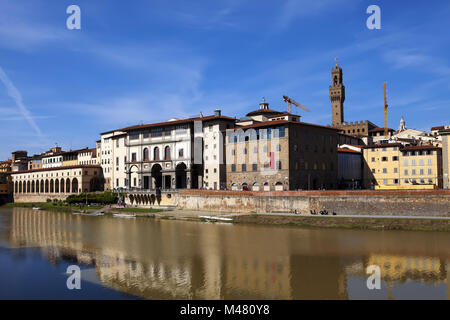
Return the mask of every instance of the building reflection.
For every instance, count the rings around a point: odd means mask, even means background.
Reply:
[[[413,252],[407,248],[387,250],[379,244],[375,234],[357,235],[374,239],[347,242],[355,234],[322,229],[326,236],[320,236],[317,230],[309,230],[236,225],[216,225],[188,222],[147,219],[126,220],[109,217],[89,217],[56,212],[36,211],[24,208],[14,208],[9,239],[11,247],[39,247],[50,262],[56,264],[62,260],[94,267],[100,284],[140,297],[155,299],[348,299],[350,290],[347,283],[349,275],[359,277],[361,284],[365,286],[367,265],[380,265],[383,281],[392,287],[411,281],[417,281],[432,285],[442,284],[446,286],[447,298],[450,297],[450,281],[448,275],[450,259],[445,253],[445,246],[429,255]]]

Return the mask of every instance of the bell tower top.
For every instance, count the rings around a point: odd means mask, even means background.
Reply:
[[[343,103],[345,99],[345,88],[343,84],[343,75],[342,68],[338,65],[337,58],[335,58],[336,65],[332,69],[332,83],[329,87],[330,100],[332,104],[332,126],[337,127],[343,124],[344,120],[344,116]]]

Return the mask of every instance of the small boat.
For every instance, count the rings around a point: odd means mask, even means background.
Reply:
[[[42,210],[42,208],[38,207],[33,207],[32,210]]]
[[[134,214],[113,214],[113,217],[122,218],[134,218],[137,216]]]
[[[233,219],[231,218],[216,217],[212,216],[201,216],[199,217],[208,221],[214,221],[229,222],[233,222]]]

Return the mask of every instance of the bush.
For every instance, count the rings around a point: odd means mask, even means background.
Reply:
[[[46,199],[47,204],[48,203],[51,203],[53,201],[50,199]]]
[[[76,195],[71,195],[67,197],[66,202],[70,204],[74,204],[79,203],[85,204],[86,202],[89,204],[95,203],[104,204],[116,204],[118,199],[116,194],[110,191],[106,191],[102,193],[83,193]]]

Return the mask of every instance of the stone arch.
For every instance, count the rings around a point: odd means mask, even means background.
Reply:
[[[45,181],[45,193],[49,193],[49,181],[47,178]]]
[[[182,189],[187,188],[187,171],[186,173],[187,167],[185,163],[180,163],[176,166],[175,173],[176,179],[175,188],[178,189]]]
[[[35,181],[33,181],[35,180],[31,181],[31,188],[30,192],[33,193],[35,193]]]
[[[19,188],[18,183],[19,182],[15,181],[14,186],[14,192],[17,193],[18,193]]]
[[[265,192],[266,191],[270,191],[270,184],[267,182],[265,182],[263,186]]]
[[[252,186],[252,191],[258,191],[260,190],[260,186],[258,182],[254,182]]]
[[[31,185],[30,181],[27,181],[26,186],[27,184],[26,193],[30,193],[31,191]]]
[[[70,190],[71,186],[70,180],[68,177],[66,180],[66,193],[70,193],[71,192],[71,188]]]
[[[55,179],[54,184],[54,189],[55,193],[59,193],[60,192],[60,188],[58,187],[60,187],[58,179]]]
[[[282,191],[284,190],[283,185],[283,183],[281,182],[276,182],[275,185],[275,191]]]
[[[248,183],[244,182],[243,184],[242,182],[242,190],[243,190],[247,191],[248,189]]]
[[[54,181],[52,178],[50,181],[50,193],[54,193],[55,192],[54,185]]]
[[[153,185],[155,189],[158,188],[162,188],[162,169],[161,165],[157,164],[154,164],[152,167],[151,171],[151,175],[154,180],[152,181],[154,182]]]
[[[78,187],[79,183],[78,185],[78,180],[77,178],[73,178],[72,181],[72,193],[76,193],[80,192],[78,190],[79,185]]]
[[[134,201],[135,200],[133,195],[129,195],[129,200],[132,205]]]
[[[237,190],[238,188],[238,187],[237,183],[232,183],[231,186],[231,190]]]
[[[65,189],[64,178],[61,178],[60,183],[60,191],[61,193],[65,193]]]
[[[41,180],[40,183],[40,193],[45,193],[45,191],[44,180]]]

